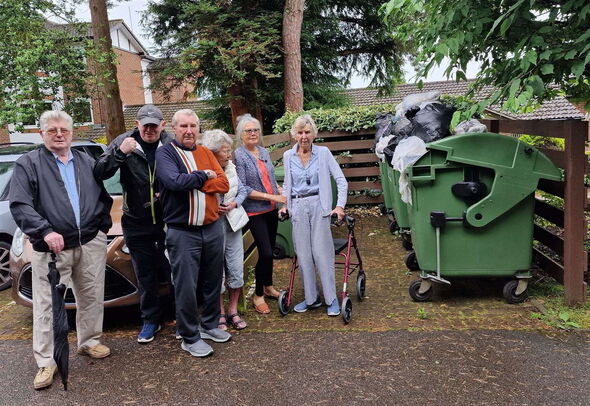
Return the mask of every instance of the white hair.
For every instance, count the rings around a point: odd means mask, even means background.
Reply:
[[[197,119],[197,124],[199,124],[199,119],[196,113],[191,109],[182,109],[175,112],[172,118],[172,123],[171,121],[172,126],[175,126],[178,122],[178,117],[182,115],[183,116],[193,116]]]
[[[318,132],[317,127],[313,119],[308,113],[297,118],[294,122],[290,131],[291,136],[294,137],[297,133],[297,131],[303,129],[306,125],[310,125],[313,138],[317,136]]]
[[[223,131],[218,129],[210,130],[204,132],[200,141],[201,144],[213,152],[217,152],[223,145],[223,144],[227,144],[231,147],[233,144],[233,140],[228,134]]]
[[[244,132],[245,126],[249,123],[254,123],[260,132],[259,133],[259,137],[258,142],[261,147],[262,145],[262,130],[261,125],[259,119],[254,118],[251,114],[247,113],[237,117],[236,134],[237,141],[238,145],[242,145],[242,137]]]
[[[63,111],[51,110],[42,113],[39,119],[40,127],[41,131],[45,131],[48,127],[50,122],[61,121],[66,122],[69,130],[72,131],[73,129],[73,120],[71,116],[67,113]]]

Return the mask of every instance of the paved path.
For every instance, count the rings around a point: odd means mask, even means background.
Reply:
[[[433,302],[418,304],[409,299],[406,288],[416,276],[406,272],[403,260],[405,252],[387,230],[387,221],[382,217],[359,218],[357,232],[368,278],[366,299],[360,302],[355,298],[354,279],[349,292],[353,298],[354,310],[352,322],[345,327],[340,318],[328,318],[323,309],[280,317],[271,302],[271,315],[261,316],[249,309],[244,316],[250,327],[235,336],[229,344],[215,344],[216,353],[208,359],[195,359],[180,349],[172,334],[175,327],[168,325],[152,344],[141,346],[134,341],[139,325],[137,309],[117,309],[106,314],[104,340],[113,350],[113,356],[100,362],[75,355],[72,348],[70,390],[64,393],[59,384],[39,393],[31,389],[35,369],[31,348],[31,310],[14,304],[7,292],[0,292],[0,405],[103,405],[242,404],[271,405],[335,404],[528,405],[590,405],[590,335],[583,333],[562,334],[529,316],[536,308],[530,303],[507,305],[501,297],[502,282],[481,280],[455,283],[451,289],[439,290]],[[288,277],[289,259],[277,263],[276,286],[284,286]],[[301,284],[297,282],[296,301],[301,298]],[[75,335],[72,331],[69,342],[75,346]]]
[[[70,389],[65,393],[59,383],[39,393],[30,388],[35,370],[28,341],[13,340],[0,342],[3,357],[0,369],[0,405],[10,405],[281,405],[349,404],[394,405],[590,405],[590,338],[584,335],[548,336],[534,332],[458,332],[454,331],[426,332],[395,331],[363,333],[350,332],[242,333],[226,344],[214,344],[215,354],[207,359],[196,359],[182,351],[169,328],[152,344],[140,347],[130,339],[117,338],[106,341],[115,350],[111,357],[98,361],[71,354]]]

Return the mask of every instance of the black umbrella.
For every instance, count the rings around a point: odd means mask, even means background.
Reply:
[[[60,279],[60,275],[56,266],[56,255],[52,252],[51,260],[48,264],[49,271],[47,275],[50,283],[52,294],[53,327],[54,341],[54,351],[53,356],[55,361],[65,389],[67,392],[67,386],[69,362],[69,351],[68,334],[69,328],[65,306],[64,299],[66,287],[63,283],[59,283]]]

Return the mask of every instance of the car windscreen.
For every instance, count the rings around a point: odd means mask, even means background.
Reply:
[[[120,172],[118,169],[114,176],[110,178],[103,181],[103,183],[107,191],[110,195],[122,195],[122,187],[120,183]]]
[[[14,167],[14,162],[0,162],[0,200],[4,201],[8,199],[8,190],[9,190],[8,186],[10,182],[12,175]]]

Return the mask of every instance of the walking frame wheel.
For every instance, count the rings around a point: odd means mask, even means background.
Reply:
[[[287,303],[288,297],[288,291],[286,290],[281,290],[277,300],[278,304],[278,308],[279,312],[282,316],[286,316],[290,311],[290,309]]]
[[[348,296],[347,296],[343,299],[341,307],[341,312],[342,318],[345,324],[349,324],[352,318],[352,302]]]

